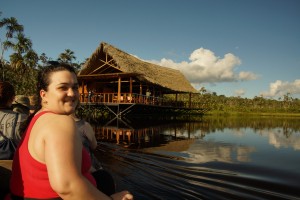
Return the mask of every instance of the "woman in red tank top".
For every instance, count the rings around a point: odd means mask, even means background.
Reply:
[[[73,68],[67,64],[57,63],[54,63],[44,68],[39,72],[37,84],[37,88],[39,92],[39,107],[35,113],[28,118],[26,126],[24,126],[24,134],[13,161],[11,183],[11,199],[25,199],[27,198],[40,199],[116,199],[130,200],[134,197],[127,191],[118,192],[110,196],[106,195],[97,189],[95,181],[89,171],[91,164],[90,156],[82,146],[74,120],[69,115],[73,113],[77,104],[79,99],[78,84],[76,74]]]

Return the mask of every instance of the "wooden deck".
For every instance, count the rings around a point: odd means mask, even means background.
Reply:
[[[169,100],[165,98],[154,96],[150,96],[134,93],[120,93],[118,96],[118,93],[81,93],[80,96],[80,102],[84,104],[88,104],[87,103],[92,105],[99,104],[115,105],[122,104],[136,104],[166,107],[182,108],[191,109],[204,109],[203,104],[199,103],[187,102],[188,101]]]
[[[158,105],[162,105],[164,101],[163,102],[163,98],[156,97],[152,96],[148,96],[135,93],[120,93],[120,95],[117,94],[119,93],[83,93],[85,94],[80,94],[80,101],[83,103],[119,103],[138,104]]]
[[[105,112],[105,110],[109,112],[118,118],[122,118],[129,115],[134,116],[140,116],[153,115],[151,116],[160,115],[168,115],[189,114],[193,114],[202,115],[207,111],[200,105],[190,103],[192,102],[175,101],[171,101],[160,97],[143,95],[135,93],[80,93],[80,99],[81,105],[90,109],[94,109],[101,110],[101,112]]]

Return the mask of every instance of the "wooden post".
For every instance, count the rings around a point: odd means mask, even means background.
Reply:
[[[81,88],[82,86],[81,91],[81,98],[82,96],[81,102],[84,102],[84,80],[82,80],[82,84]]]
[[[132,77],[130,77],[130,90],[129,93],[130,91],[130,96],[132,96]]]
[[[161,90],[159,92],[159,105],[161,106],[163,103],[163,96]]]
[[[192,94],[190,92],[189,94],[189,108],[191,108],[191,98]]]
[[[140,93],[138,94],[142,95],[142,83],[140,83]]]
[[[139,95],[140,93],[139,99],[139,103],[143,102],[142,101],[142,83],[140,83],[140,91]]]
[[[155,87],[152,88],[153,92],[153,93],[152,97],[153,95],[152,102],[153,100],[152,104],[155,105],[156,104],[155,97]]]
[[[121,78],[119,75],[118,80],[118,103],[120,103],[121,95]]]

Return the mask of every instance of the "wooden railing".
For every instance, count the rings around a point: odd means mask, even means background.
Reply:
[[[82,93],[84,94],[80,94],[80,101],[86,103],[136,103],[143,104],[158,105],[162,105],[163,103],[163,98],[156,97],[152,96],[141,95],[136,93],[121,93],[119,97],[117,93]]]
[[[143,104],[159,106],[164,106],[180,108],[207,109],[207,105],[203,105],[205,104],[199,102],[195,103],[193,101],[190,105],[190,103],[186,101],[173,101],[169,100],[159,97],[143,95],[135,93],[120,93],[120,96],[118,96],[118,93],[81,93],[80,96],[80,101],[83,103],[107,103],[134,104]]]

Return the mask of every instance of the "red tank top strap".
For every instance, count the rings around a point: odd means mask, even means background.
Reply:
[[[32,118],[36,121],[40,116],[42,116],[43,114],[50,113],[55,113],[51,111],[42,111],[38,113]]]
[[[51,111],[42,111],[34,115],[31,121],[29,127],[30,125],[33,126],[35,122],[36,122],[39,117],[47,113],[55,113]]]
[[[25,131],[26,134],[24,134],[24,138],[23,139],[27,138],[28,139],[32,128],[39,117],[47,113],[55,113],[51,111],[43,111],[41,112],[40,112],[34,115],[29,124],[26,130]]]

